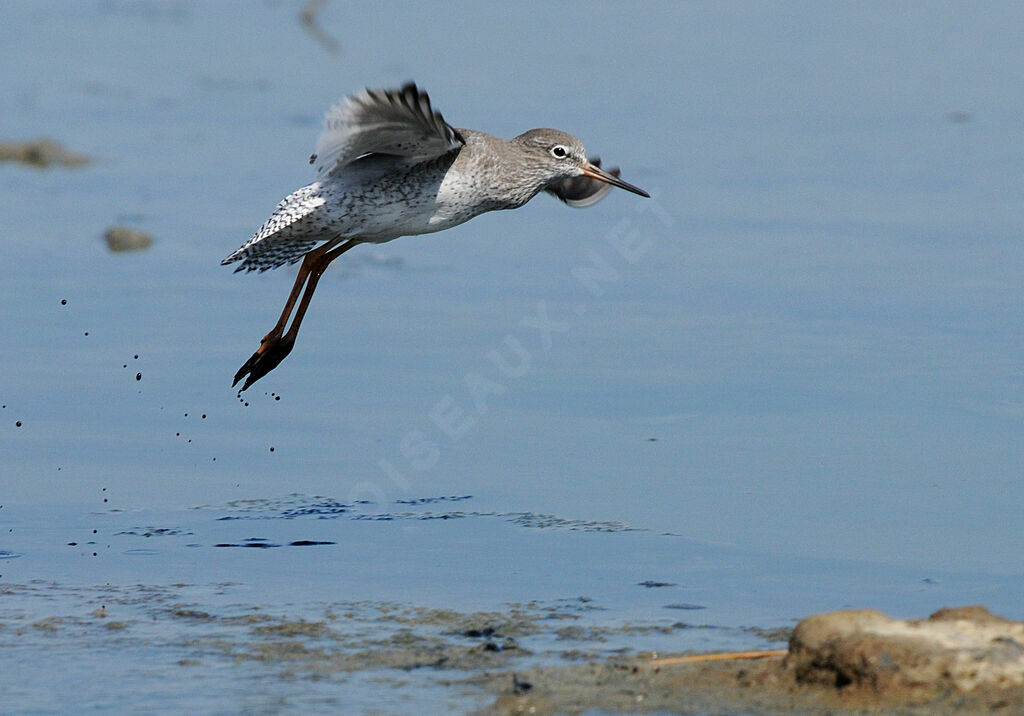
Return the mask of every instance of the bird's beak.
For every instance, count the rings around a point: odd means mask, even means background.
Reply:
[[[650,195],[645,191],[637,187],[626,182],[594,165],[593,163],[587,162],[581,168],[584,175],[607,183],[650,199]]]

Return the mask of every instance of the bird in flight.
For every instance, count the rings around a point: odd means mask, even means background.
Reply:
[[[620,179],[618,168],[602,169],[598,158],[589,160],[580,139],[555,129],[533,129],[507,141],[479,131],[451,127],[433,107],[426,92],[410,82],[397,90],[364,90],[341,101],[328,111],[310,163],[317,167],[318,179],[285,197],[259,230],[220,263],[238,263],[236,271],[263,271],[302,260],[298,274],[277,324],[263,338],[259,347],[234,376],[233,386],[244,380],[243,391],[272,370],[290,353],[300,326],[322,273],[334,259],[360,243],[383,243],[399,237],[442,231],[489,211],[518,208],[543,190],[573,207],[587,207],[604,197],[614,185],[647,198],[647,192]]]

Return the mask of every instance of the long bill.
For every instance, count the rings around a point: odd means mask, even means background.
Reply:
[[[616,176],[599,168],[592,163],[588,162],[582,166],[582,171],[584,175],[607,183],[647,198],[651,196],[645,191],[620,179]]]

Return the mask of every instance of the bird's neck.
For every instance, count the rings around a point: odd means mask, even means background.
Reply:
[[[543,189],[543,178],[539,175],[533,176],[529,165],[520,159],[520,152],[508,150],[512,142],[481,132],[459,129],[467,143],[460,159],[464,159],[466,168],[473,176],[481,196],[485,196],[492,209],[511,209],[521,207]]]

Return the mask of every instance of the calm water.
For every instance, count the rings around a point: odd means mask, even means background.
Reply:
[[[1010,3],[966,9],[955,3],[822,5],[611,4],[585,12],[542,4],[455,7],[459,28],[432,9],[377,3],[372,11],[330,2],[319,19],[340,48],[332,53],[297,22],[299,3],[100,2],[6,3],[0,9],[0,140],[49,136],[95,159],[87,168],[44,170],[0,164],[0,215],[4,219],[0,325],[0,504],[0,587],[47,581],[60,598],[8,592],[7,619],[41,619],[87,608],[77,589],[92,585],[199,584],[187,598],[213,609],[205,584],[238,583],[237,603],[314,611],[332,600],[383,599],[468,610],[585,595],[603,605],[607,622],[676,620],[666,603],[698,602],[702,621],[728,627],[786,625],[812,611],[865,605],[912,617],[951,604],[978,603],[1024,619],[1024,362],[1020,177],[1024,168],[1024,59],[1018,36],[1024,10]],[[235,276],[218,261],[251,235],[282,196],[312,179],[307,159],[324,109],[359,86],[391,85],[418,80],[450,122],[510,137],[536,125],[567,129],[655,198],[647,202],[621,191],[583,212],[540,197],[520,211],[488,215],[445,233],[354,250],[326,274],[292,356],[238,401],[230,378],[276,319],[294,272]],[[469,519],[285,520],[278,503],[310,506],[328,498],[369,516],[394,514],[411,500],[464,495]],[[24,645],[23,703],[45,710],[42,658],[75,661],[81,642],[59,637]],[[110,674],[138,682],[139,701],[97,705],[146,708],[161,697],[154,681],[189,677],[161,671],[158,647],[142,674],[129,659]],[[250,671],[224,669],[193,708],[238,711]],[[116,223],[153,233],[153,248],[134,254],[108,254],[100,236]],[[312,539],[335,543],[312,550],[216,550],[225,539]],[[260,527],[219,534],[235,500],[271,500]],[[142,525],[190,532],[139,553],[128,532]],[[610,521],[644,531],[582,532],[572,525]],[[551,515],[568,522],[520,525],[511,514]],[[513,375],[498,370],[495,355],[526,357]],[[691,648],[760,641],[732,633]],[[67,669],[68,691],[97,674]],[[673,582],[676,594],[636,586],[646,580]],[[282,684],[281,708],[304,703]]]

